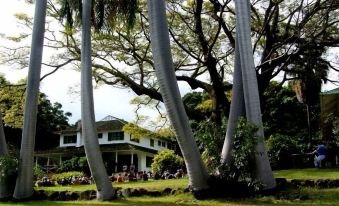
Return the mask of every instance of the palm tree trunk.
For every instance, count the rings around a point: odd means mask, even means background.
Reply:
[[[91,0],[83,0],[82,25],[81,64],[81,107],[82,135],[84,139],[84,146],[91,173],[95,181],[97,189],[97,199],[106,200],[112,199],[114,196],[114,191],[111,182],[109,181],[107,173],[105,168],[100,150],[97,134],[95,122],[94,106],[93,97],[92,75],[91,54],[91,30],[90,26],[91,20]]]
[[[5,136],[3,124],[2,119],[2,115],[0,111],[0,156],[3,155],[4,155],[8,154],[8,150]]]
[[[227,130],[224,143],[222,150],[221,158],[222,164],[230,164],[230,163],[232,159],[232,151],[234,139],[234,135],[237,124],[239,117],[245,115],[244,95],[243,92],[242,76],[240,60],[240,55],[238,49],[239,49],[236,45],[235,52],[235,64],[233,78],[232,98],[229,117],[228,121]],[[238,35],[237,38],[238,40]]]
[[[195,141],[193,137],[192,131],[189,125],[187,116],[183,105],[178,87],[174,70],[172,57],[170,49],[170,45],[166,15],[165,3],[164,0],[148,0],[148,9],[150,24],[150,28],[153,58],[155,63],[156,74],[159,82],[161,92],[169,118],[174,128],[178,143],[184,157],[189,179],[189,185],[193,191],[199,191],[208,188],[208,173],[203,163]]]
[[[260,103],[258,90],[258,86],[252,50],[251,38],[250,23],[250,16],[249,1],[235,0],[236,16],[236,25],[237,31],[236,31],[239,36],[237,46],[239,47],[240,59],[242,71],[243,89],[244,93],[246,116],[248,120],[258,126],[258,130],[256,135],[258,139],[258,142],[256,148],[256,154],[255,158],[256,162],[256,176],[259,181],[264,185],[264,189],[269,189],[274,188],[276,184],[273,175],[270,165],[268,157],[264,145],[264,136],[263,125],[261,117]]]
[[[0,111],[0,156],[9,154],[8,153],[8,151],[5,137],[3,125],[2,120],[2,115]],[[10,191],[9,186],[6,182],[0,182],[0,199],[5,198],[12,196],[12,192]]]
[[[40,78],[44,36],[46,12],[46,8],[47,0],[40,0],[35,2],[35,11],[33,28],[31,48],[30,61],[28,71],[28,75],[26,93],[26,97],[24,115],[24,119],[19,164],[19,170],[13,197],[16,199],[23,199],[31,197],[33,193],[33,160],[36,130],[37,112],[37,107],[39,91]]]

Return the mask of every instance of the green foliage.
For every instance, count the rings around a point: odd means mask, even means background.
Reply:
[[[164,150],[155,155],[153,161],[153,162],[151,165],[152,170],[153,174],[157,174],[162,175],[165,171],[169,171],[172,175],[173,174],[178,170],[176,169],[181,169],[184,167],[184,163],[183,158],[175,154],[174,151],[170,150]]]
[[[175,136],[173,132],[170,128],[164,127],[160,129],[155,132],[153,132],[147,129],[141,127],[133,123],[128,123],[123,126],[122,130],[127,133],[131,135],[133,139],[135,139],[139,140],[142,138],[146,137],[157,138],[162,139],[160,138],[168,139],[172,140],[175,139]]]
[[[40,179],[46,176],[47,176],[47,174],[40,165],[38,165],[34,167],[33,170],[34,178],[35,180]]]
[[[16,86],[11,85],[3,76],[0,76],[0,110],[3,115],[3,120],[5,124],[5,132],[9,142],[18,146],[20,146],[21,136],[21,129],[23,125],[23,115],[25,96],[25,80],[18,81]],[[68,126],[68,117],[71,116],[71,113],[63,111],[61,103],[52,103],[44,93],[39,93],[38,105],[37,128],[36,143],[35,145],[38,150],[51,148],[57,146],[59,142],[59,136],[54,133]]]
[[[91,18],[91,22],[96,31],[102,31],[107,32],[112,31],[112,29],[118,26],[127,26],[128,29],[130,29],[134,26],[136,18],[136,14],[138,7],[138,0],[126,0],[122,1],[110,0],[93,0],[92,7]],[[60,0],[61,7],[59,11],[59,17],[61,21],[64,19],[66,20],[66,29],[71,30],[74,26],[76,27],[80,26],[81,22],[82,8],[82,1],[76,0]]]
[[[265,107],[263,111],[263,121],[265,129],[265,135],[270,136],[270,135],[280,133],[278,134],[293,136],[300,136],[307,137],[307,121],[305,111],[304,113],[305,108],[303,104],[299,103],[291,85],[287,86],[282,86],[277,83],[273,81],[266,90],[264,94]]]
[[[232,152],[232,159],[230,165],[223,165],[218,169],[221,173],[221,178],[226,181],[234,183],[235,182],[246,182],[247,186],[256,190],[260,188],[260,184],[255,178],[255,173],[254,175],[255,167],[255,147],[257,143],[257,139],[256,139],[255,135],[258,129],[255,125],[248,122],[244,118],[240,118],[238,122],[234,137],[234,142]]]
[[[271,165],[272,168],[277,169],[289,168],[292,167],[291,155],[294,154],[299,154],[306,150],[306,146],[305,144],[301,144],[297,141],[295,137],[293,137],[285,135],[278,134],[274,134],[270,136],[266,142],[266,146]]]
[[[122,129],[123,131],[133,136],[133,138],[140,139],[146,137],[151,137],[155,134],[148,130],[138,126],[138,125],[131,123],[127,123],[129,124],[125,124]]]
[[[191,125],[193,129],[194,135],[197,141],[199,148],[202,153],[202,157],[209,171],[212,172],[220,165],[220,152],[222,148],[224,140],[227,127],[227,121],[228,120],[224,119],[222,125],[218,125],[214,122],[208,119],[200,122],[191,121]]]
[[[209,98],[208,94],[204,92],[192,92],[185,94],[183,98],[182,98],[185,108],[186,112],[190,118],[191,119],[197,121],[201,121],[205,119],[211,115],[211,101]]]
[[[82,172],[88,175],[90,174],[89,166],[88,165],[87,158],[85,157],[74,157],[74,158],[64,161],[60,167],[58,168],[57,172],[59,173],[64,172],[77,171]]]
[[[331,113],[332,114],[327,115],[324,120],[323,130],[325,137],[321,137],[324,139],[328,139],[329,140],[329,144],[335,147],[339,148],[339,116],[338,118],[335,114]]]
[[[51,179],[57,181],[64,179],[71,178],[74,176],[77,177],[85,175],[81,172],[77,171],[68,171],[70,172],[65,172],[57,174],[54,174]]]
[[[0,157],[0,183],[6,183],[4,184],[10,183],[14,178],[15,180],[18,170],[18,160],[15,158],[11,156],[7,155],[3,155],[1,156]]]

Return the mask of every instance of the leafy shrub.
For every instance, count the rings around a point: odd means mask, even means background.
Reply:
[[[255,170],[255,147],[257,143],[257,139],[255,138],[255,134],[258,129],[255,125],[248,122],[243,118],[240,118],[235,132],[234,138],[234,142],[232,152],[232,162],[228,165],[222,165],[219,169],[220,175],[224,182],[225,181],[231,183],[231,185],[237,185],[234,183],[242,184],[246,184],[249,189],[258,190],[261,186],[255,178],[254,172]]]
[[[0,157],[0,185],[8,188],[8,191],[14,191],[15,182],[18,170],[18,160],[14,157],[7,155],[3,155],[1,156]]]
[[[88,165],[87,158],[85,157],[75,157],[69,160],[64,161],[60,167],[58,168],[57,172],[59,173],[73,171],[78,171],[83,172],[88,175],[90,174],[90,170]]]
[[[210,120],[205,120],[198,123],[194,122],[191,122],[193,129],[195,138],[196,137],[199,149],[202,153],[202,158],[206,166],[211,173],[220,165],[220,152],[222,149],[226,131],[227,127],[227,119],[224,119],[221,127],[214,122]]]
[[[68,185],[73,184],[81,178],[84,178],[84,174],[81,172],[76,171],[72,171],[70,172],[66,172],[58,174],[54,174],[51,179],[50,181],[52,182],[56,181],[59,185]]]
[[[11,156],[7,155],[2,155],[4,156],[0,156],[0,180],[2,181],[7,177],[15,176],[17,175],[18,167],[18,160],[15,158]]]
[[[34,179],[40,179],[46,176],[47,176],[47,174],[40,165],[38,165],[33,168]]]
[[[268,139],[266,142],[266,146],[267,148],[268,154],[272,168],[277,169],[282,169],[291,168],[292,166],[291,155],[297,153],[302,153],[302,149],[300,145],[299,147],[298,141],[294,138],[286,135],[276,134],[272,134]]]
[[[175,154],[174,151],[170,150],[164,150],[155,155],[153,161],[153,162],[151,165],[152,171],[155,176],[156,174],[161,176],[165,171],[168,171],[170,174],[174,174],[178,169],[182,169],[184,167],[184,163],[183,158]]]
[[[69,178],[82,176],[85,175],[81,172],[76,171],[73,171],[69,172],[65,172],[57,174],[54,174],[51,179],[54,180],[58,181],[62,179],[67,179]]]

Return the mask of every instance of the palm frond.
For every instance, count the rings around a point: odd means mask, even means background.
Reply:
[[[125,26],[129,29],[133,28],[136,20],[136,13],[138,10],[138,0],[92,0],[91,22],[96,32],[103,31],[109,32],[117,26]],[[59,4],[61,5],[60,12],[60,20],[61,22],[65,20],[67,28],[71,28],[76,27],[81,25],[82,5],[82,0],[59,0]]]

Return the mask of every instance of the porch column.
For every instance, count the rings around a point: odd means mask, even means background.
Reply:
[[[62,163],[62,155],[60,155],[59,158],[59,164],[61,167]]]
[[[36,155],[35,160],[35,166],[37,169],[38,165],[38,157]]]
[[[118,165],[118,151],[116,151],[115,154],[115,170],[114,168],[115,173],[119,172],[117,171]]]
[[[49,168],[50,158],[48,155],[46,168],[47,174],[49,172]]]
[[[135,164],[134,163],[134,156],[133,158],[134,154],[133,156],[133,150],[131,153],[131,165]]]

